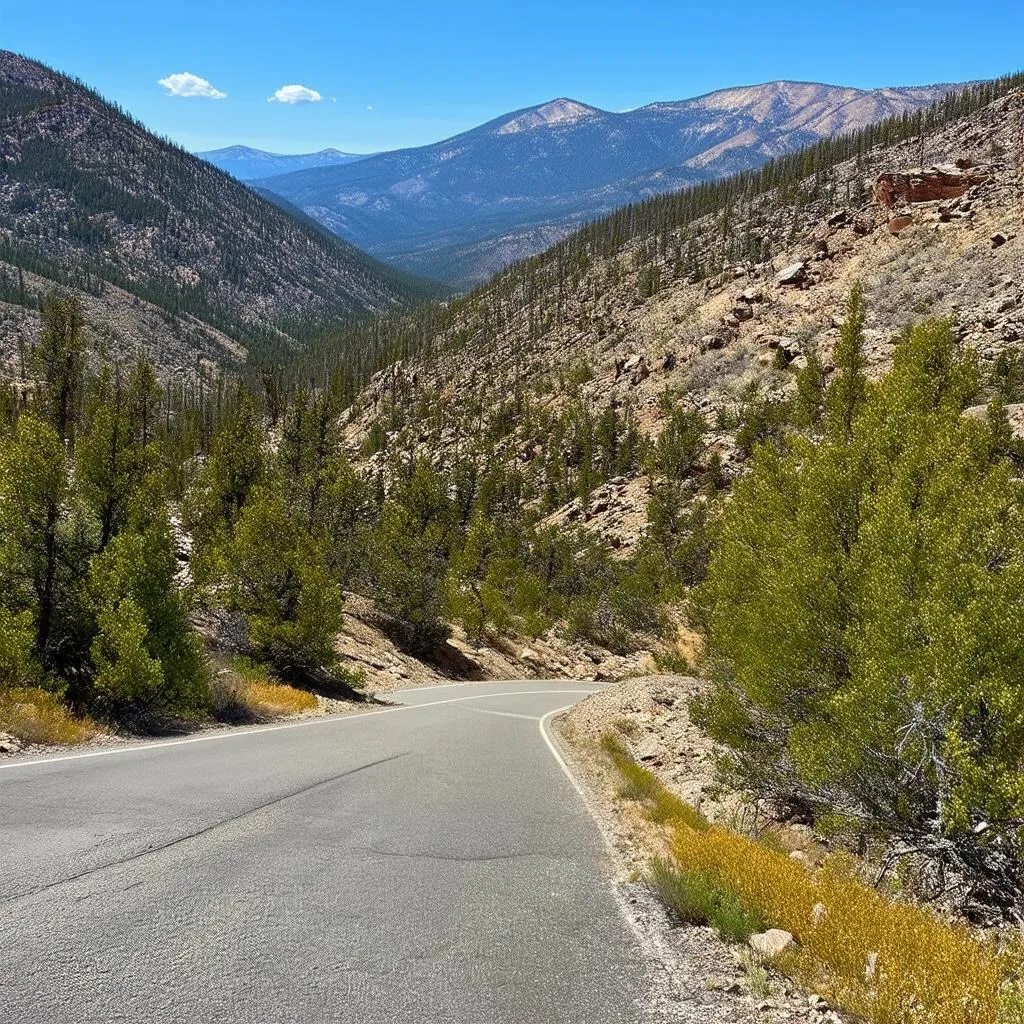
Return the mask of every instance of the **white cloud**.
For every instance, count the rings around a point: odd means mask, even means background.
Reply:
[[[197,97],[213,99],[224,99],[228,95],[214,87],[208,80],[188,72],[173,73],[158,81],[158,84],[164,87],[168,95],[178,97]]]
[[[373,105],[368,105],[366,108],[367,111],[371,112],[375,109]]]
[[[311,102],[318,102],[322,100],[322,95],[317,91],[298,84],[284,85],[276,91],[272,96],[268,98],[268,102],[278,102],[288,104],[295,104]]]

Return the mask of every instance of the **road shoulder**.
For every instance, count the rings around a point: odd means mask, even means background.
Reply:
[[[604,721],[609,729],[623,704],[629,705],[638,687],[650,689],[650,681],[629,680],[611,687],[548,719],[545,725],[548,738],[601,831],[608,850],[611,881],[619,906],[651,970],[650,1020],[657,1022],[692,1021],[755,1021],[777,1024],[810,1014],[806,999],[784,987],[773,993],[760,991],[742,964],[737,949],[722,941],[711,927],[679,926],[644,881],[652,858],[667,853],[664,837],[631,805],[618,799],[619,779],[589,732]]]

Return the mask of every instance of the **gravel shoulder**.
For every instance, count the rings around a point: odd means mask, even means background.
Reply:
[[[652,991],[652,1019],[660,1021],[764,1021],[773,1024],[798,1020],[834,1024],[841,1018],[831,1010],[810,1005],[806,996],[794,990],[784,979],[769,977],[766,988],[745,968],[746,949],[723,942],[712,928],[681,925],[670,916],[644,880],[652,858],[668,853],[667,832],[647,821],[630,802],[618,800],[619,779],[598,745],[602,734],[613,729],[629,745],[634,757],[657,774],[665,784],[712,819],[725,823],[736,820],[742,806],[735,796],[719,794],[713,778],[714,744],[689,721],[685,702],[703,684],[690,677],[656,676],[620,681],[578,703],[552,721],[551,736],[572,773],[604,835],[612,859],[621,906],[649,958],[658,966],[659,985]]]

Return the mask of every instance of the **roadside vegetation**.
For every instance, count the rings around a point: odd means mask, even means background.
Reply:
[[[872,1024],[988,1024],[1019,1019],[1018,964],[1010,951],[999,951],[993,942],[979,938],[965,925],[948,922],[928,909],[893,900],[865,883],[854,860],[843,853],[829,858],[819,870],[809,870],[778,848],[709,823],[671,792],[648,770],[633,761],[619,739],[609,732],[601,744],[625,783],[619,797],[640,802],[649,821],[663,825],[671,857],[653,858],[649,876],[650,885],[681,924],[712,925],[726,941],[740,943],[769,927],[785,929],[796,942],[764,965],[825,998],[832,1005]]]
[[[455,622],[477,643],[497,642],[510,634],[537,636],[555,628],[616,650],[630,650],[661,629],[669,561],[652,548],[631,559],[616,558],[608,545],[581,528],[553,528],[542,521],[553,503],[611,473],[639,464],[641,441],[633,425],[616,417],[596,423],[580,409],[539,428],[547,432],[551,472],[540,477],[499,456],[497,433],[473,449],[436,462],[415,451],[394,450],[377,467],[356,468],[343,451],[341,398],[335,389],[286,386],[278,373],[264,373],[259,390],[243,380],[163,385],[145,360],[124,367],[87,348],[82,311],[74,299],[53,296],[45,306],[42,335],[26,354],[24,380],[0,390],[0,690],[42,692],[75,717],[134,732],[187,728],[211,718],[260,718],[272,709],[307,710],[314,692],[360,700],[360,676],[339,663],[333,645],[342,625],[345,591],[372,597],[382,626],[403,649],[429,660],[443,647]],[[241,622],[243,637],[235,645],[251,662],[230,694],[211,674],[209,631],[199,633],[200,612]],[[679,457],[660,444],[651,458],[689,458],[692,437]],[[11,732],[44,736],[14,723]]]
[[[212,657],[212,711],[218,720],[235,724],[254,723],[311,711],[317,708],[318,702],[312,693],[280,682],[272,676],[265,666],[245,657],[220,658]]]
[[[1024,708],[1024,497],[1019,476],[1022,455],[997,398],[981,420],[963,416],[983,386],[975,355],[959,350],[947,323],[926,321],[908,330],[895,352],[893,369],[878,383],[865,378],[861,351],[862,301],[855,291],[836,353],[837,371],[809,427],[761,444],[723,510],[707,579],[696,592],[693,609],[707,632],[704,668],[714,685],[692,708],[693,718],[728,751],[722,765],[725,781],[788,816],[809,821],[855,849],[884,849],[883,876],[903,859],[928,866],[919,879],[924,895],[959,893],[962,904],[983,919],[994,914],[1019,918],[1024,908],[1022,860]]]
[[[75,745],[91,739],[102,730],[86,717],[74,715],[56,694],[38,687],[5,687],[0,690],[0,733],[10,734],[26,744],[61,745]]]

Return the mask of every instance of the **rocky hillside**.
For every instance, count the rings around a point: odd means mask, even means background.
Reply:
[[[1024,83],[1018,78],[971,91],[971,96],[933,111],[918,133],[891,125],[812,151],[718,187],[629,209],[506,273],[458,304],[433,340],[430,357],[397,364],[377,376],[350,414],[348,430],[352,448],[381,461],[396,452],[465,450],[468,435],[489,438],[544,491],[556,474],[573,476],[579,435],[566,434],[557,453],[540,426],[587,409],[595,421],[610,415],[657,439],[672,408],[699,412],[707,429],[703,462],[727,478],[741,471],[746,456],[736,437],[752,407],[794,394],[795,372],[815,351],[828,371],[846,296],[855,282],[862,282],[868,305],[866,353],[874,372],[883,372],[905,326],[929,315],[950,317],[962,342],[978,352],[986,375],[999,372],[1024,344],[1024,189],[1020,127],[1024,113]],[[586,492],[551,513],[554,523],[582,523],[626,553],[648,527],[646,509],[651,490],[648,475],[603,473]],[[1010,404],[1011,421],[1024,410]]]
[[[39,300],[56,286],[81,292],[95,324],[102,324],[106,340],[117,349],[144,342],[163,369],[192,368],[198,358],[237,359],[247,350],[285,351],[317,330],[362,314],[393,309],[423,295],[425,287],[380,264],[300,215],[291,215],[208,164],[161,140],[84,86],[16,54],[0,50],[0,353],[9,358],[32,339]]]
[[[302,171],[262,182],[347,239],[401,268],[461,285],[482,281],[514,260],[539,252],[580,224],[636,200],[763,164],[766,159],[824,138],[862,127],[892,115],[920,110],[948,92],[948,86],[868,91],[809,83],[775,82],[757,86],[724,90],[686,101],[655,103],[629,112],[608,112],[565,98],[505,115],[469,132],[430,146],[380,154],[354,164]]]

